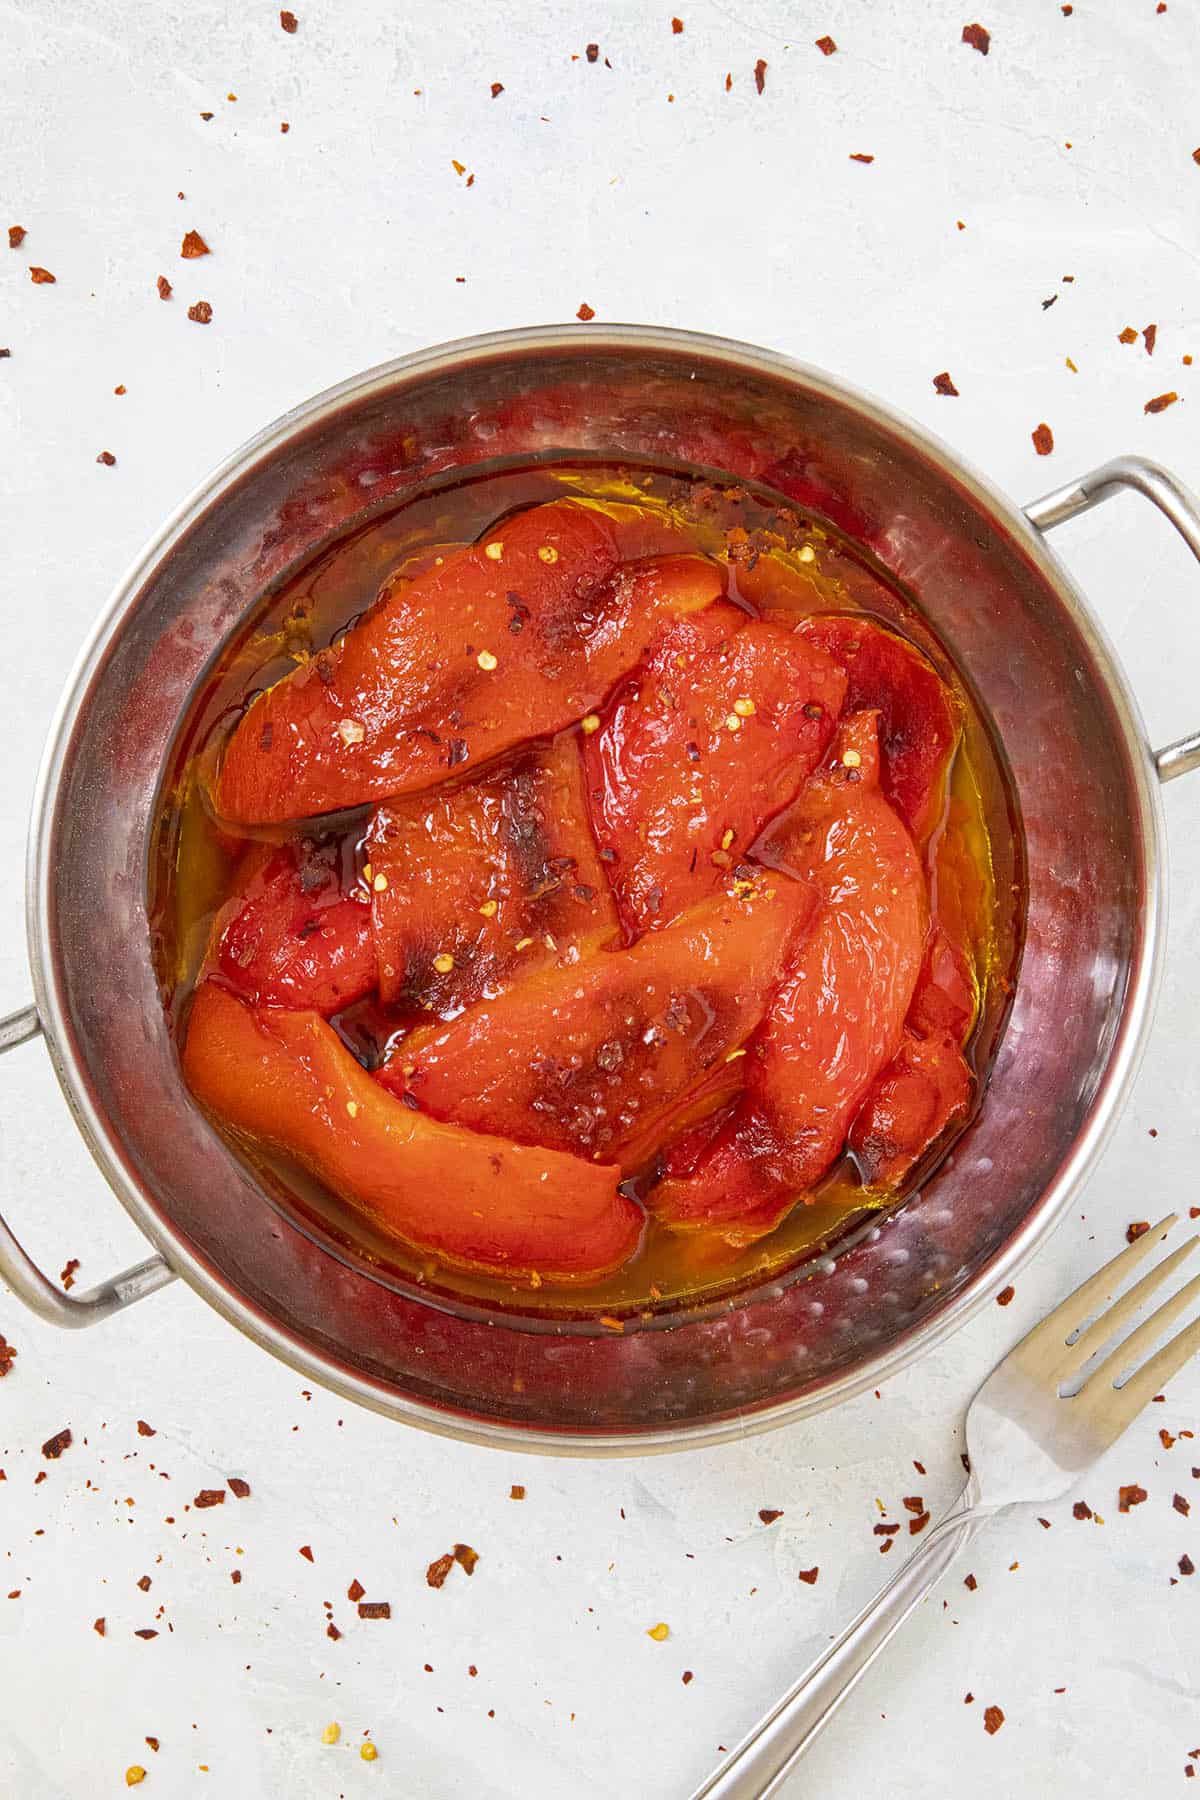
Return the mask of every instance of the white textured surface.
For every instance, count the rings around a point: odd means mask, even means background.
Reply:
[[[28,0],[0,6],[0,222],[29,228],[21,250],[0,249],[4,678],[0,1011],[27,999],[18,872],[39,744],[70,659],[114,579],[175,500],[244,435],[307,394],[359,367],[442,337],[575,314],[669,322],[757,340],[822,364],[910,411],[1022,501],[1117,451],[1144,451],[1200,483],[1197,379],[1180,356],[1200,350],[1197,0],[1080,0],[1070,18],[1051,0],[986,0],[989,57],[959,43],[967,7],[860,0],[682,0],[684,34],[644,0],[489,7],[295,0],[300,31],[285,36],[272,4]],[[147,1795],[328,1796],[683,1796],[888,1571],[870,1526],[914,1491],[939,1508],[955,1490],[962,1409],[986,1369],[1043,1309],[1120,1244],[1126,1220],[1197,1201],[1200,778],[1166,795],[1175,898],[1163,1002],[1144,1073],[1101,1171],[1016,1293],[882,1392],[797,1428],[712,1453],[620,1464],[546,1463],[431,1441],[312,1394],[178,1288],[87,1336],[58,1336],[0,1292],[0,1327],[20,1350],[0,1405],[0,1792],[45,1800],[121,1791],[127,1764],[149,1768]],[[1082,1489],[1106,1524],[1076,1524],[1068,1503],[994,1530],[971,1553],[977,1592],[953,1577],[847,1705],[788,1792],[857,1796],[1171,1795],[1200,1736],[1200,1577],[1168,1585],[1181,1553],[1200,1561],[1200,1443],[1160,1449],[1157,1428],[1200,1428],[1200,1370],[1191,1369]],[[1059,546],[1118,644],[1158,740],[1199,723],[1200,572],[1150,512],[1125,499],[1062,532]],[[86,1282],[138,1255],[137,1237],[91,1167],[36,1044],[0,1069],[4,1209],[50,1268],[78,1255]],[[457,1538],[482,1552],[476,1576],[428,1590],[424,1565]],[[199,1515],[183,1505],[230,1473],[249,1478],[253,1497]],[[343,1595],[353,1576],[393,1605],[391,1623],[360,1623]],[[68,1422],[76,1441],[60,1462],[43,1463],[39,1444]],[[1119,1516],[1116,1486],[1138,1479],[1148,1503]],[[194,225],[212,258],[180,262],[179,238]],[[1117,331],[1158,323],[1154,360]],[[1173,387],[1183,403],[1146,418],[1143,401]],[[1056,453],[1039,461],[1029,432],[1051,423]],[[936,398],[930,377],[945,368],[962,397]],[[995,1701],[1008,1723],[989,1739],[980,1716]],[[355,1743],[368,1727],[381,1753],[368,1768]],[[199,296],[215,308],[204,329],[184,316]],[[27,264],[51,268],[56,286],[32,286]],[[324,1598],[347,1635],[326,1639]]]

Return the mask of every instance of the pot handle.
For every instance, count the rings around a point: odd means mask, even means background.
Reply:
[[[96,1324],[170,1282],[175,1275],[163,1256],[157,1253],[116,1276],[76,1296],[56,1287],[28,1255],[0,1216],[0,1278],[40,1317],[61,1327],[75,1328]],[[42,1027],[36,1008],[31,1006],[0,1020],[0,1054],[41,1035]]]
[[[1077,480],[1038,499],[1025,508],[1025,516],[1038,531],[1048,531],[1126,489],[1135,491],[1152,502],[1172,523],[1194,555],[1200,561],[1200,503],[1172,473],[1149,460],[1136,456],[1123,456],[1106,463]],[[1166,782],[1200,767],[1200,730],[1151,753],[1161,782]]]

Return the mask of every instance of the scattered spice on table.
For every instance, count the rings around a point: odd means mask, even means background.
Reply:
[[[808,1585],[814,1585],[818,1579],[819,1573],[819,1566],[815,1566],[810,1569],[798,1571],[798,1579]]]
[[[1123,1513],[1129,1512],[1132,1507],[1144,1503],[1148,1497],[1147,1490],[1135,1483],[1119,1487],[1119,1510]]]
[[[815,40],[815,46],[827,57],[835,53],[837,49],[836,41],[831,36],[827,34]]]
[[[874,153],[850,153],[849,160],[862,164],[871,164],[875,160]]]
[[[1172,1501],[1173,1508],[1178,1512],[1185,1516],[1190,1515],[1190,1503],[1185,1497],[1178,1493],[1174,1493]]]
[[[8,1343],[4,1336],[0,1333],[0,1378],[6,1376],[11,1370],[12,1364],[18,1353],[15,1347]]]
[[[1185,1576],[1190,1576],[1194,1574],[1194,1565],[1190,1557],[1186,1553],[1179,1559],[1178,1566],[1180,1573]]]
[[[143,1628],[135,1630],[134,1635],[145,1642],[155,1638],[159,1635],[158,1631],[152,1628]]]
[[[172,291],[172,285],[168,279],[163,275],[158,275],[156,283],[159,300],[167,300],[171,297]]]
[[[577,310],[576,318],[583,322],[588,322],[595,318],[595,309],[590,306],[587,302],[582,302]]]
[[[510,1499],[514,1501],[523,1501],[526,1496],[526,1490],[524,1486],[519,1484],[513,1484],[510,1489]]]
[[[1174,1446],[1176,1439],[1166,1428],[1160,1428],[1158,1433],[1163,1449],[1168,1450]]]
[[[930,1515],[928,1511],[924,1511],[909,1520],[909,1527],[910,1535],[917,1535],[930,1523]]]
[[[1174,404],[1178,399],[1178,393],[1172,390],[1159,395],[1146,402],[1144,406],[1144,414],[1157,414]]]
[[[989,1735],[994,1735],[1005,1722],[1005,1715],[1002,1709],[996,1705],[989,1705],[984,1711],[984,1728]]]
[[[973,1592],[977,1590],[978,1584],[976,1576],[970,1572],[964,1579],[964,1585],[969,1591]]]
[[[988,54],[990,46],[990,32],[979,23],[971,23],[963,27],[961,42],[975,49],[984,56]]]
[[[367,1739],[362,1745],[360,1749],[360,1756],[362,1760],[370,1762],[378,1759],[378,1750],[375,1744],[371,1741]]]
[[[202,1489],[194,1498],[192,1505],[198,1509],[204,1509],[223,1504],[225,1499],[225,1491],[223,1487],[219,1489]]]
[[[96,463],[106,466],[115,466],[117,459],[111,451],[103,450],[96,457]],[[73,1283],[73,1276],[63,1281],[64,1288],[69,1288]]]
[[[453,1548],[453,1558],[463,1569],[466,1576],[471,1576],[479,1560],[479,1553],[468,1544],[456,1543]]]
[[[356,1577],[351,1582],[347,1591],[347,1598],[353,1603],[357,1603],[365,1595],[366,1589]]]
[[[187,315],[190,320],[203,324],[211,322],[213,311],[211,304],[206,301],[201,300],[189,307]]]
[[[156,1435],[156,1430],[144,1420],[138,1419],[136,1422],[136,1428],[139,1436],[146,1437],[152,1437]]]
[[[1032,440],[1035,450],[1039,456],[1046,456],[1052,453],[1054,446],[1054,440],[1052,430],[1046,422],[1040,422],[1031,434]]]
[[[101,1637],[106,1636],[106,1620],[104,1616],[100,1616],[94,1620],[92,1629]]]
[[[29,268],[32,282],[36,285],[52,284],[56,283],[56,277],[48,270],[43,267],[34,265]]]
[[[1138,334],[1135,328],[1131,326],[1125,326],[1118,335],[1118,341],[1123,344],[1128,345],[1136,342]]]
[[[72,1434],[69,1427],[58,1432],[43,1443],[42,1448],[42,1455],[49,1460],[57,1460],[72,1443]]]
[[[296,15],[289,10],[281,10],[279,17],[282,30],[289,35],[297,33],[298,21]]]
[[[151,1735],[147,1735],[144,1740],[150,1749],[156,1753],[160,1750],[160,1740],[155,1736]]]
[[[599,56],[599,46],[595,43],[589,43],[586,47],[585,51],[586,59],[589,64],[595,64]]]
[[[491,97],[494,99],[504,92],[504,85],[498,81],[491,83]]]
[[[933,377],[933,385],[936,392],[940,395],[948,397],[959,397],[959,392],[948,371],[943,371]]]
[[[677,35],[682,34],[684,27],[683,21],[677,17],[673,17],[671,21],[672,30],[673,34]]]
[[[1148,1221],[1133,1221],[1127,1226],[1126,1235],[1127,1242],[1131,1244],[1150,1230],[1150,1225]]]
[[[426,1582],[431,1588],[440,1589],[444,1584],[455,1560],[452,1553],[446,1553],[432,1561],[428,1566],[426,1572]]]
[[[310,1563],[314,1562],[314,1556],[311,1547],[307,1544],[299,1547],[298,1554]]]
[[[131,1765],[126,1769],[125,1776],[126,1785],[130,1787],[141,1784],[146,1778],[146,1769],[139,1765]]]
[[[670,1635],[670,1629],[667,1623],[660,1621],[646,1631],[646,1635],[656,1642],[666,1641]]]
[[[139,1589],[144,1592],[148,1592],[152,1584],[150,1576],[145,1574],[139,1578],[136,1584]]]
[[[230,1490],[240,1501],[249,1497],[251,1492],[249,1483],[240,1477],[229,1477],[226,1484]]]
[[[189,260],[211,254],[209,247],[201,235],[195,229],[187,231],[183,238],[180,253],[181,258]]]
[[[755,62],[754,77],[757,93],[761,96],[765,88],[765,81],[768,64],[765,59],[760,58]]]
[[[1005,1287],[997,1296],[997,1304],[1004,1307],[1010,1304],[1015,1295],[1015,1288],[1010,1284]]]
[[[390,1602],[384,1601],[360,1601],[357,1606],[358,1617],[365,1620],[386,1619],[391,1619],[391,1611]]]
[[[765,1525],[770,1525],[783,1515],[783,1509],[767,1508],[761,1508],[758,1512],[758,1516],[761,1522]]]
[[[19,247],[27,234],[26,229],[18,224],[8,227],[8,239],[10,248],[15,249]]]
[[[1157,335],[1157,323],[1152,323],[1143,328],[1142,332],[1146,353],[1151,356],[1154,352]]]
[[[1093,1517],[1093,1512],[1089,1505],[1084,1500],[1080,1500],[1074,1503],[1073,1510],[1073,1516],[1078,1520],[1085,1520]]]

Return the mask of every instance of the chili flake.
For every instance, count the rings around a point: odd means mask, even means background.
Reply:
[[[827,57],[835,53],[837,49],[836,41],[827,34],[815,40],[815,46]]]
[[[985,56],[988,54],[990,45],[990,34],[981,24],[973,23],[963,27],[961,42],[975,49]]]
[[[765,1525],[770,1525],[783,1515],[783,1509],[767,1508],[759,1509],[758,1516],[761,1522]]]
[[[366,1591],[363,1585],[359,1581],[354,1577],[347,1591],[347,1598],[353,1603],[357,1603],[364,1595]]]
[[[977,1579],[973,1573],[969,1573],[964,1579],[964,1585],[968,1590],[973,1592],[977,1590],[978,1584]]]
[[[1038,455],[1043,456],[1051,454],[1054,448],[1054,440],[1052,431],[1048,424],[1041,422],[1034,430],[1031,435],[1033,444]]]
[[[1172,1504],[1174,1509],[1182,1515],[1187,1516],[1190,1514],[1190,1503],[1185,1497],[1178,1493],[1173,1496]]]
[[[209,247],[201,235],[194,230],[189,230],[185,235],[182,241],[180,253],[181,258],[189,260],[211,254]]]
[[[862,153],[850,153],[849,159],[862,164],[871,164],[875,159],[874,154]]]
[[[426,1571],[426,1583],[432,1588],[439,1589],[443,1586],[455,1560],[453,1554],[447,1553],[432,1561]]]
[[[1178,1566],[1180,1573],[1186,1577],[1194,1574],[1194,1565],[1190,1557],[1186,1553],[1179,1559]]]
[[[959,392],[948,371],[943,371],[933,377],[933,385],[937,394],[948,397],[959,397]]]
[[[802,1582],[808,1585],[814,1585],[818,1579],[819,1573],[819,1566],[815,1566],[810,1569],[798,1571],[798,1579]]]
[[[1005,1287],[997,1296],[997,1304],[1004,1307],[1010,1304],[1015,1295],[1015,1288],[1010,1284]]]
[[[595,64],[599,56],[599,46],[595,43],[588,43],[585,49],[586,60],[590,64]]]
[[[248,1498],[251,1492],[249,1484],[243,1478],[231,1477],[227,1479],[227,1485],[231,1492],[240,1500]]]
[[[192,1505],[198,1509],[205,1509],[225,1503],[225,1488],[201,1490],[194,1498]]]
[[[456,1543],[453,1548],[453,1558],[463,1569],[466,1576],[471,1576],[479,1559],[479,1555],[471,1546],[461,1543]]]
[[[1148,1497],[1147,1490],[1137,1484],[1130,1484],[1119,1488],[1119,1510],[1123,1513],[1129,1512],[1133,1506],[1143,1503]]]
[[[1088,1504],[1081,1500],[1074,1503],[1073,1510],[1073,1516],[1080,1521],[1092,1518],[1093,1514],[1092,1510]]]
[[[116,456],[108,450],[103,450],[96,457],[96,463],[106,466],[116,466]],[[73,1276],[64,1280],[64,1288],[73,1285]]]
[[[161,300],[167,300],[171,297],[172,291],[172,285],[168,279],[163,275],[159,275],[156,282],[158,295]]]
[[[1149,1221],[1133,1221],[1127,1226],[1126,1235],[1127,1242],[1131,1244],[1150,1230]]]
[[[93,1623],[93,1630],[103,1638],[106,1634],[106,1620],[104,1616],[99,1616]]]
[[[759,58],[755,63],[754,76],[757,93],[761,96],[765,87],[765,78],[768,65],[767,60]]]
[[[1152,323],[1143,328],[1142,334],[1147,354],[1152,356],[1155,348],[1157,333],[1157,323]]]
[[[1144,406],[1144,414],[1156,414],[1163,411],[1178,400],[1178,394],[1172,390],[1157,396],[1146,402]]]
[[[983,1716],[985,1729],[989,1735],[994,1735],[1001,1727],[1005,1721],[1005,1716],[1003,1711],[999,1706],[991,1705],[986,1708]]]
[[[513,1484],[510,1489],[510,1499],[514,1501],[523,1501],[526,1496],[526,1490],[523,1485]]]
[[[74,1286],[75,1271],[80,1267],[80,1260],[76,1258],[70,1258],[60,1273],[60,1281],[65,1291]],[[102,453],[100,460],[108,453]]]
[[[289,10],[282,10],[279,16],[282,30],[288,34],[295,34],[298,28],[298,21],[295,14]]]
[[[10,249],[18,248],[27,234],[26,229],[18,224],[8,227],[8,238]]]
[[[678,35],[682,33],[684,29],[684,23],[679,17],[673,17],[671,21],[672,30],[673,34]]]
[[[590,322],[595,316],[595,310],[586,302],[582,302],[577,310],[576,318],[582,322]]]
[[[211,304],[206,301],[202,300],[188,308],[187,316],[189,320],[204,324],[211,322],[213,311]]]
[[[360,1601],[357,1606],[357,1611],[360,1618],[369,1620],[380,1619],[390,1619],[391,1615],[390,1603],[386,1601],[376,1602]]]
[[[491,97],[495,100],[504,90],[504,85],[498,81],[491,83]]]
[[[681,1679],[683,1685],[689,1685],[694,1678],[694,1673],[690,1670],[686,1670],[682,1672]]]
[[[49,1460],[57,1460],[72,1443],[72,1434],[69,1427],[60,1431],[46,1441],[42,1446],[42,1454]]]
[[[56,283],[56,277],[45,268],[37,266],[30,266],[30,273],[31,280],[35,285],[52,284]]]

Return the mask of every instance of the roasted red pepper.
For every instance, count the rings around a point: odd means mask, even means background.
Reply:
[[[601,509],[563,500],[517,513],[422,575],[385,592],[362,620],[340,640],[259,696],[244,714],[227,745],[215,787],[216,810],[231,821],[268,822],[307,816],[429,787],[466,763],[480,764],[526,738],[555,732],[599,705],[615,681],[639,659],[663,619],[700,609],[721,593],[720,573],[702,557],[672,557],[622,567],[617,534]]]
[[[846,668],[849,683],[845,702],[847,711],[878,711],[882,790],[908,824],[918,842],[923,845],[941,816],[945,805],[947,773],[962,729],[959,709],[951,691],[916,648],[876,622],[854,614],[843,613],[810,618],[799,627],[803,636]]]
[[[797,801],[766,835],[759,852],[773,867],[816,885],[824,903],[745,1058],[745,1093],[714,1143],[685,1146],[649,1199],[655,1215],[676,1228],[716,1226],[736,1242],[764,1235],[821,1178],[841,1153],[849,1125],[876,1077],[895,1054],[922,960],[926,926],[925,890],[921,867],[908,831],[880,792],[876,716],[860,712],[843,721],[830,752]]]
[[[409,1108],[369,1077],[317,1013],[250,1008],[210,980],[195,994],[183,1057],[183,1072],[192,1092],[220,1123],[294,1159],[396,1237],[451,1264],[509,1275],[537,1275],[544,1281],[568,1282],[594,1276],[621,1265],[636,1249],[642,1224],[639,1208],[617,1191],[618,1169],[439,1123]]]
[[[669,625],[613,698],[597,731],[584,739],[585,767],[595,833],[609,864],[627,941],[668,924],[689,905],[724,886],[766,822],[791,801],[829,743],[845,692],[845,677],[836,664],[791,631],[770,623],[749,622],[737,608],[724,603]]]
[[[717,1104],[738,1080],[735,1072],[713,1082],[762,1017],[770,996],[798,947],[817,903],[812,888],[762,870],[691,909],[671,929],[645,936],[632,949],[604,950],[548,968],[442,1026],[423,1027],[405,1039],[379,1077],[433,1116],[562,1151],[619,1162],[627,1170],[645,1161],[657,1146],[665,1118],[694,1103],[702,1083],[708,1104]]]
[[[550,744],[532,744],[492,765],[485,774],[390,803],[376,810],[366,842],[381,996],[387,1003],[444,1013],[497,994],[516,974],[523,978],[586,941],[600,942],[617,931],[616,908],[593,840],[584,795],[582,764],[574,741],[564,735]]]
[[[365,892],[344,867],[340,844],[306,838],[280,846],[255,846],[239,870],[239,891],[218,913],[207,968],[218,972],[227,985],[257,1004],[310,1008],[327,1016],[357,1001],[376,985],[376,973],[370,911]]]

